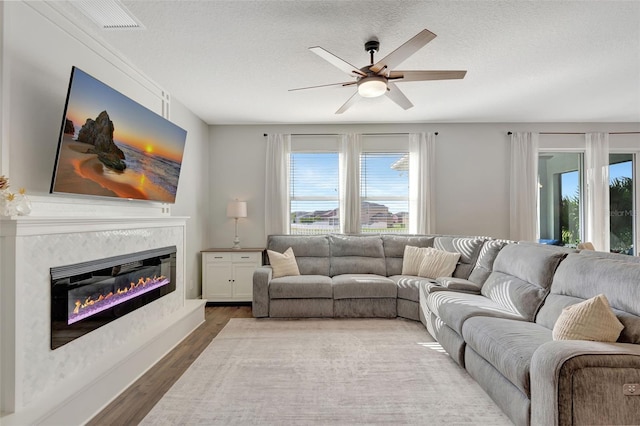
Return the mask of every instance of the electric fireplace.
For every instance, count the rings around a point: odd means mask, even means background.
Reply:
[[[70,265],[51,268],[51,349],[55,349],[71,341],[170,293],[176,289],[176,246],[166,247]]]

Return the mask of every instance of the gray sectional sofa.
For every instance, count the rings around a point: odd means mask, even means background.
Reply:
[[[468,237],[414,235],[344,235],[332,234],[318,236],[274,235],[268,236],[267,249],[282,253],[291,246],[301,275],[272,279],[272,270],[268,265],[257,269],[254,274],[253,293],[253,316],[258,317],[373,317],[394,318],[398,316],[419,321],[419,284],[432,282],[421,277],[401,275],[405,245],[420,247],[433,247],[462,254],[453,274],[457,278],[469,278],[474,268],[484,242],[484,238]]]
[[[514,423],[519,425],[588,424],[640,424],[640,259],[635,257],[475,237],[420,235],[368,235],[288,236],[269,236],[268,249],[281,252],[292,246],[301,275],[272,279],[269,265],[258,269],[254,275],[253,315],[257,317],[402,317],[420,321],[453,359],[471,375]],[[553,340],[552,331],[562,309],[598,295],[604,293],[624,329],[615,343],[574,340]],[[452,277],[442,277],[435,280],[401,274],[405,245],[437,248],[462,254]],[[623,386],[636,384],[638,396],[624,395]]]

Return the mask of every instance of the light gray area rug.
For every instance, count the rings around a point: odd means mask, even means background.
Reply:
[[[314,319],[292,320],[264,319],[231,319],[227,325],[144,419],[143,425],[189,425],[240,424],[254,425],[357,424],[395,424],[448,425],[455,424],[510,425],[509,420],[467,373],[453,362],[431,338],[421,323],[399,319]]]

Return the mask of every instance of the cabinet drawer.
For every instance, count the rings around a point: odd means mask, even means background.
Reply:
[[[234,253],[218,252],[208,252],[210,253],[205,253],[206,262],[213,262],[232,261],[232,254]]]
[[[246,252],[244,253],[230,253],[232,256],[232,261],[235,262],[250,262],[254,263],[258,262],[261,258],[261,253],[259,252]]]

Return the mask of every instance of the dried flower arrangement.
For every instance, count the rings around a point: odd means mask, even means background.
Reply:
[[[20,188],[17,194],[8,191],[9,187],[9,178],[3,175],[0,175],[0,216],[27,215],[31,212],[31,203],[27,197],[25,188]]]

